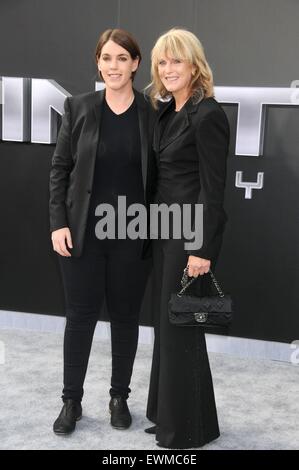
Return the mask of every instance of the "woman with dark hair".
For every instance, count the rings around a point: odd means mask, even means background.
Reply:
[[[141,60],[140,48],[129,32],[118,29],[109,29],[100,36],[95,53],[95,59],[100,76],[105,84],[105,90],[88,93],[66,98],[64,105],[65,109],[50,172],[50,225],[53,248],[58,254],[65,294],[66,322],[64,341],[64,368],[63,407],[53,427],[54,433],[64,435],[72,432],[82,414],[83,387],[95,327],[105,296],[111,323],[112,369],[109,410],[111,414],[111,425],[117,429],[127,429],[131,423],[131,416],[126,402],[130,392],[129,388],[138,339],[138,318],[148,274],[147,241],[140,239],[118,238],[112,239],[101,237],[96,229],[99,218],[96,209],[100,204],[109,204],[116,213],[115,227],[122,223],[117,213],[119,196],[125,196],[127,205],[138,203],[146,205],[150,203],[155,171],[151,148],[152,107],[145,97],[133,88],[132,83]]]
[[[201,247],[186,250],[185,239],[153,240],[154,308],[155,340],[147,412],[147,417],[156,425],[146,429],[148,433],[156,434],[158,445],[171,448],[184,448],[199,447],[219,436],[218,422],[212,380],[206,348],[204,332],[200,327],[188,327],[180,328],[170,323],[168,316],[168,303],[171,293],[181,290],[180,280],[187,265],[189,276],[200,277],[195,283],[194,295],[211,295],[209,276],[203,276],[215,265],[220,249],[226,218],[223,205],[229,137],[229,125],[225,114],[218,102],[214,99],[212,72],[207,62],[202,45],[196,36],[187,30],[172,29],[158,39],[152,51],[152,74],[151,93],[154,105],[158,108],[158,116],[154,132],[154,143],[158,164],[158,181],[155,199],[156,203],[187,205],[194,209],[196,204],[203,204],[203,243]],[[201,233],[201,227],[194,219],[193,232]],[[163,98],[167,101],[159,104],[157,97]]]

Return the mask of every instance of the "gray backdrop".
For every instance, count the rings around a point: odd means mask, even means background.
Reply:
[[[196,33],[204,44],[207,57],[213,71],[216,85],[237,86],[289,87],[292,81],[299,78],[297,45],[298,34],[299,3],[295,0],[160,0],[92,0],[78,1],[2,0],[0,4],[0,76],[30,77],[54,79],[72,94],[94,90],[94,82],[97,76],[93,56],[99,34],[108,27],[122,27],[129,30],[138,38],[143,54],[143,60],[135,84],[139,89],[148,83],[150,50],[157,36],[174,25],[184,27]],[[267,113],[264,151],[261,157],[242,157],[234,155],[237,112],[237,106],[224,106],[231,124],[231,144],[225,205],[229,218],[223,247],[217,271],[220,280],[235,298],[235,321],[230,335],[289,342],[299,338],[299,302],[298,237],[299,233],[297,188],[299,183],[298,136],[299,109],[295,107],[269,107]],[[51,249],[48,221],[48,181],[50,164],[54,146],[0,141],[0,309],[64,315],[62,286],[56,256]],[[243,171],[246,179],[255,181],[258,170],[264,172],[264,189],[253,192],[253,199],[244,200],[244,191],[235,187],[235,170]],[[150,324],[150,313],[148,308],[149,290],[142,311],[142,324]]]

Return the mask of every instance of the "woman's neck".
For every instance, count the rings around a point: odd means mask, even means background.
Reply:
[[[131,83],[129,86],[123,89],[117,90],[112,89],[107,87],[105,91],[105,98],[110,108],[117,113],[121,113],[125,111],[131,105],[134,98],[134,93]]]
[[[175,102],[175,111],[180,111],[180,110],[188,100],[190,96],[190,92],[189,89],[184,89],[177,92],[178,93],[173,93],[173,95]]]

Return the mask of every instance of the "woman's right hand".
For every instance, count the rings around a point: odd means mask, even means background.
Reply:
[[[51,237],[54,251],[55,251],[62,256],[68,257],[72,256],[70,252],[69,252],[67,248],[73,248],[70,229],[67,227],[63,227],[63,228],[53,231]]]

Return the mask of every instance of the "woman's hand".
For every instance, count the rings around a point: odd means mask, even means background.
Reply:
[[[193,256],[189,256],[188,261],[188,276],[191,277],[197,277],[206,273],[208,273],[209,269],[210,269],[211,261],[199,257]]]
[[[67,250],[67,246],[69,248],[73,248],[71,236],[71,233],[68,227],[63,227],[63,228],[53,231],[51,237],[54,251],[55,251],[62,256],[69,257],[71,256],[71,253]],[[67,240],[67,244],[66,246],[66,242]]]

